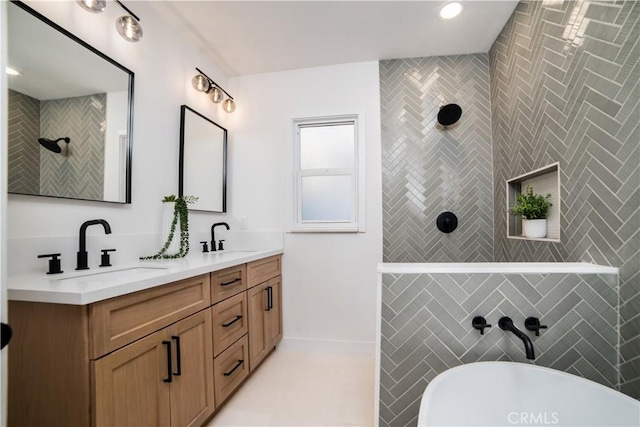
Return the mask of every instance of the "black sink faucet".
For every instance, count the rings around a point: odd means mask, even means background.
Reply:
[[[513,333],[524,342],[526,355],[527,359],[534,360],[535,358],[533,345],[529,337],[516,327],[513,323],[512,319],[505,316],[499,319],[499,326],[502,330],[509,331]]]
[[[111,234],[111,230],[110,226],[106,220],[101,219],[92,220],[86,221],[81,225],[79,235],[79,250],[77,253],[77,266],[76,270],[84,270],[88,269],[88,255],[86,249],[86,230],[89,226],[101,224],[105,230],[105,234]]]
[[[214,223],[211,228],[211,251],[216,251],[216,249],[215,228],[218,226],[225,226],[228,231],[230,228],[228,224],[224,222],[219,222],[221,223]],[[222,247],[219,247],[220,250],[222,250]]]

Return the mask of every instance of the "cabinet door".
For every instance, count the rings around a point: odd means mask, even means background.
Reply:
[[[248,295],[249,327],[249,364],[251,373],[264,358],[270,349],[266,336],[266,332],[268,301],[267,292],[268,281],[252,288],[247,291]]]
[[[162,381],[168,378],[168,348],[166,337],[166,330],[161,330],[122,348],[102,358],[92,362],[92,373],[94,380],[93,391],[95,426],[167,426],[170,422],[170,392],[169,383]]]
[[[269,280],[267,290],[270,294],[269,298],[270,308],[266,313],[267,318],[266,329],[268,349],[272,349],[279,343],[282,338],[282,309],[281,276]]]
[[[172,342],[173,358],[173,381],[170,386],[171,410],[171,426],[200,426],[215,410],[214,387],[211,310],[207,309],[193,315],[169,327],[169,338]]]

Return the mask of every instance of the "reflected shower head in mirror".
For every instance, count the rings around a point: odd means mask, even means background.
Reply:
[[[448,104],[441,107],[438,113],[437,118],[438,123],[443,126],[449,126],[454,124],[461,118],[462,110],[460,106],[456,104]]]
[[[61,153],[62,151],[61,147],[57,143],[62,140],[69,145],[70,139],[69,137],[63,137],[55,140],[51,140],[46,138],[39,138],[38,141],[43,147],[55,153]]]

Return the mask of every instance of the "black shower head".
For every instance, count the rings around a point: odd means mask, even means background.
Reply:
[[[64,142],[68,144],[70,142],[70,138],[68,137],[61,137],[63,138],[59,138],[56,140],[52,140],[45,138],[39,138],[38,141],[43,147],[53,152],[57,153],[61,153],[62,149],[61,148],[57,143],[62,140],[64,140]]]

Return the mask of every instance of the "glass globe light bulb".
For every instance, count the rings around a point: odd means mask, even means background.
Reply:
[[[116,20],[116,28],[119,34],[126,40],[132,42],[136,42],[142,39],[143,33],[142,29],[140,25],[136,19],[130,15],[123,15]]]
[[[210,86],[208,79],[201,74],[197,74],[199,75],[194,76],[192,80],[192,84],[194,88],[198,91],[202,92],[206,92],[209,90]]]
[[[103,12],[106,7],[106,0],[77,0],[77,3],[84,9],[92,13],[99,13]]]
[[[224,95],[221,89],[216,86],[213,86],[209,93],[210,99],[213,103],[219,103],[223,101]]]
[[[236,107],[235,103],[232,99],[228,98],[222,104],[224,109],[227,113],[231,113],[235,111]]]

